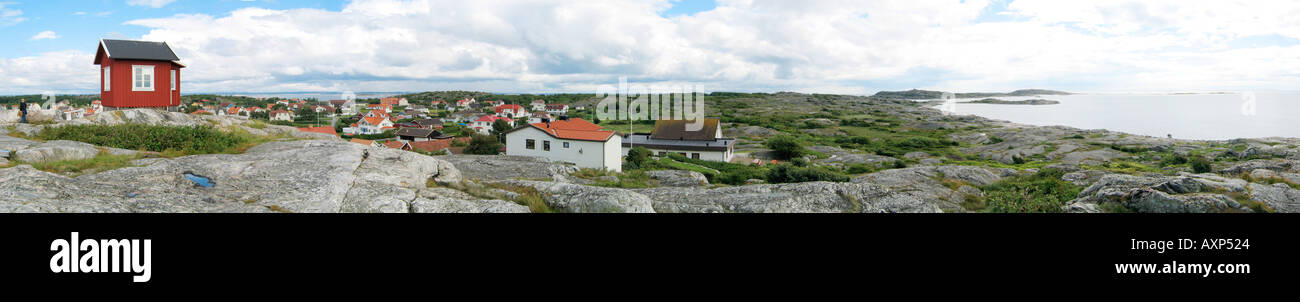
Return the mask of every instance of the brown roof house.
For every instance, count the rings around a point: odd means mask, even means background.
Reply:
[[[635,133],[624,136],[622,143],[622,149],[624,156],[633,147],[643,147],[649,149],[656,155],[677,154],[694,159],[729,162],[734,156],[735,139],[723,137],[719,119],[703,119],[703,128],[697,131],[689,131],[687,125],[695,121],[687,120],[657,120],[653,132],[649,134]]]

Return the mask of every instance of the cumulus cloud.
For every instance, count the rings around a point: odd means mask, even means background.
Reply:
[[[60,37],[55,33],[55,32],[47,30],[48,31],[43,31],[37,34],[30,38],[30,40],[56,39]]]
[[[143,39],[168,42],[188,66],[185,78],[190,91],[409,91],[439,89],[470,89],[509,92],[587,91],[625,75],[633,81],[667,84],[698,83],[710,90],[782,90],[868,94],[877,90],[919,88],[972,91],[1044,88],[1075,90],[1174,90],[1288,88],[1300,83],[1297,73],[1299,43],[1270,43],[1257,47],[1240,47],[1234,42],[1260,36],[1269,41],[1300,38],[1300,4],[1288,1],[1217,2],[1100,0],[1071,2],[1028,0],[1011,1],[1004,11],[993,11],[990,0],[873,1],[823,0],[812,1],[722,0],[714,10],[668,18],[659,15],[673,4],[666,0],[566,1],[430,1],[358,0],[339,10],[245,8],[224,15],[186,14],[127,22],[150,29]]]
[[[159,8],[171,3],[176,0],[127,0],[127,4],[133,6],[146,6],[154,8]]]

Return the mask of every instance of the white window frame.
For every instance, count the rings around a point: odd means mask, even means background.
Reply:
[[[171,91],[176,91],[177,89],[177,70],[171,68],[170,73],[170,85]]]
[[[111,66],[107,66],[103,68],[103,78],[104,76],[103,85],[103,91],[107,91],[105,92],[111,91]]]
[[[151,65],[132,65],[132,91],[155,91],[155,66]]]

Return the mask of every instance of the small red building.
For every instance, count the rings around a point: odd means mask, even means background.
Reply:
[[[112,110],[124,108],[153,108],[175,111],[180,104],[180,69],[185,67],[169,46],[164,42],[158,42],[102,39],[100,41],[94,63],[100,66],[101,86],[101,99],[105,110]]]

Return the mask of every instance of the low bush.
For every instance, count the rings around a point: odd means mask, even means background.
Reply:
[[[185,154],[235,153],[241,152],[252,144],[259,143],[258,139],[245,133],[225,132],[207,125],[189,126],[171,126],[136,124],[123,124],[119,125],[71,125],[47,128],[36,136],[43,140],[67,140],[84,142],[96,145],[125,149],[161,152],[168,150],[179,151]]]
[[[1019,175],[1006,178],[982,188],[985,194],[983,202],[971,202],[962,204],[979,205],[983,206],[978,208],[968,208],[968,210],[977,211],[1007,213],[1027,213],[1036,212],[1050,213],[1061,212],[1061,207],[1067,202],[1076,198],[1082,188],[1060,179],[1065,172],[1058,169],[1044,169],[1032,175]]]
[[[765,176],[765,180],[769,183],[795,183],[800,182],[823,181],[844,182],[849,181],[849,177],[840,173],[826,168],[818,167],[803,167],[785,164],[781,164],[774,167],[768,170]]]

